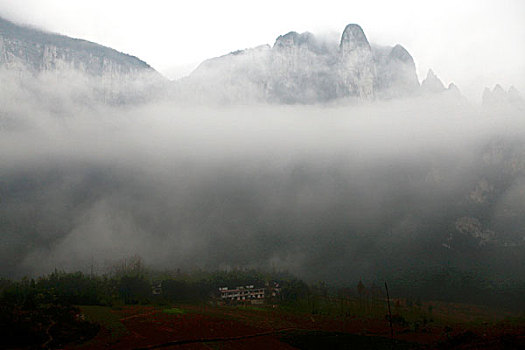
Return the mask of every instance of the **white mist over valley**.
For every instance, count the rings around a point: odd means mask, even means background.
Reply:
[[[362,26],[350,22],[336,37],[291,31],[278,36],[274,43],[232,52],[204,61],[186,77],[170,81],[141,59],[94,43],[47,32],[0,18],[0,275],[11,278],[47,273],[56,269],[104,272],[116,261],[138,255],[153,269],[256,269],[289,271],[308,281],[327,281],[336,285],[352,284],[359,280],[390,281],[398,289],[429,296],[449,293],[450,298],[468,298],[471,285],[447,289],[450,275],[482,288],[502,289],[516,297],[525,287],[525,99],[515,86],[488,85],[478,101],[467,98],[454,83],[444,84],[432,70],[419,80],[415,57],[401,44],[387,46],[370,43]],[[442,290],[429,287],[442,284]]]

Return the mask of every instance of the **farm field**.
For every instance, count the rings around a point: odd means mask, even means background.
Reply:
[[[87,306],[80,308],[86,318],[101,325],[99,333],[92,340],[80,345],[71,345],[65,349],[274,349],[348,349],[352,348],[367,349],[499,349],[504,348],[517,349],[525,347],[525,321],[523,317],[514,317],[504,313],[488,311],[477,307],[460,304],[434,303],[431,319],[418,321],[413,315],[405,318],[398,314],[393,315],[394,340],[390,340],[390,326],[387,318],[323,314],[324,309],[314,314],[278,307],[259,307],[195,305],[160,306],[128,306],[116,308]],[[402,311],[400,305],[396,311]]]

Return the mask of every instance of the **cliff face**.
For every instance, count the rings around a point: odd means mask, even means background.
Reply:
[[[113,49],[83,40],[70,38],[65,36],[43,32],[38,30],[21,26],[0,18],[0,65],[10,68],[23,67],[33,72],[50,71],[64,69],[75,69],[94,76],[105,76],[134,75],[145,72],[155,72],[148,64],[133,56],[121,53]]]
[[[49,33],[18,25],[0,18],[0,69],[9,72],[20,72],[20,76],[26,76],[30,79],[46,75],[56,77],[55,81],[63,85],[68,85],[73,74],[78,81],[80,75],[85,86],[90,86],[97,96],[107,102],[123,102],[135,99],[142,95],[153,84],[157,84],[163,80],[162,76],[147,64],[136,57],[121,53],[113,49],[87,41]]]
[[[320,101],[325,101],[336,97],[336,91],[333,82],[336,76],[335,67],[335,61],[330,47],[317,40],[313,34],[291,32],[277,38],[273,48],[268,52],[270,65],[266,68],[268,85],[265,94],[270,102],[283,103],[314,103]]]
[[[349,24],[344,30],[338,44],[321,40],[310,33],[290,32],[277,38],[273,47],[266,46],[239,51],[203,62],[189,77],[177,83],[176,91],[184,91],[185,97],[198,95],[200,99],[207,98],[224,102],[254,101],[293,104],[323,103],[338,99],[371,100],[377,98],[388,98],[404,96],[416,93],[419,87],[414,61],[408,52],[401,46],[379,48],[371,46],[361,27],[356,24]]]
[[[371,99],[374,95],[374,82],[376,78],[376,69],[373,58],[372,49],[361,27],[355,24],[350,24],[346,26],[341,38],[339,54],[339,72],[340,80],[338,86],[339,91],[341,91],[340,95],[345,96],[354,96],[360,99]]]
[[[516,88],[512,86],[506,92],[501,85],[497,84],[492,90],[485,88],[483,92],[482,99],[482,104],[485,109],[489,111],[494,109],[497,110],[504,110],[510,108],[514,109],[525,110],[525,101]]]
[[[377,47],[373,48],[374,60],[376,68],[376,74],[375,78],[374,89],[377,93],[378,97],[383,97],[387,98],[407,96],[413,94],[420,89],[414,61],[412,57],[405,48],[400,45],[397,45],[392,48],[388,47]]]

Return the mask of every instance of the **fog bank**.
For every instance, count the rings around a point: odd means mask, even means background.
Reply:
[[[165,101],[123,106],[109,106],[84,98],[75,101],[68,92],[49,86],[53,98],[36,99],[34,93],[4,81],[0,105],[0,275],[7,277],[41,274],[57,269],[88,271],[93,264],[100,274],[113,262],[138,253],[150,267],[166,269],[258,268],[287,270],[310,281],[323,280],[340,285],[358,280],[394,280],[419,285],[445,271],[458,271],[477,281],[525,285],[525,234],[525,121],[523,109],[503,107],[489,111],[443,94],[357,105],[303,106],[248,105],[223,107],[183,106]]]

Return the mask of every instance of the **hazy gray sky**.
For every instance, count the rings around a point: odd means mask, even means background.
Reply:
[[[445,83],[455,82],[469,97],[476,98],[480,95],[483,87],[500,83],[506,88],[513,84],[523,93],[525,88],[525,1],[518,0],[454,1],[443,0],[437,1],[341,1],[327,0],[314,2],[271,0],[256,2],[234,0],[212,1],[190,1],[80,0],[0,0],[0,15],[12,20],[68,35],[93,41],[139,57],[167,76],[174,78],[187,72],[202,60],[235,50],[267,43],[272,44],[277,36],[292,30],[319,33],[335,32],[340,33],[347,23],[359,23],[372,43],[387,45],[402,43],[415,58],[420,79],[424,78],[428,69],[432,68]]]

